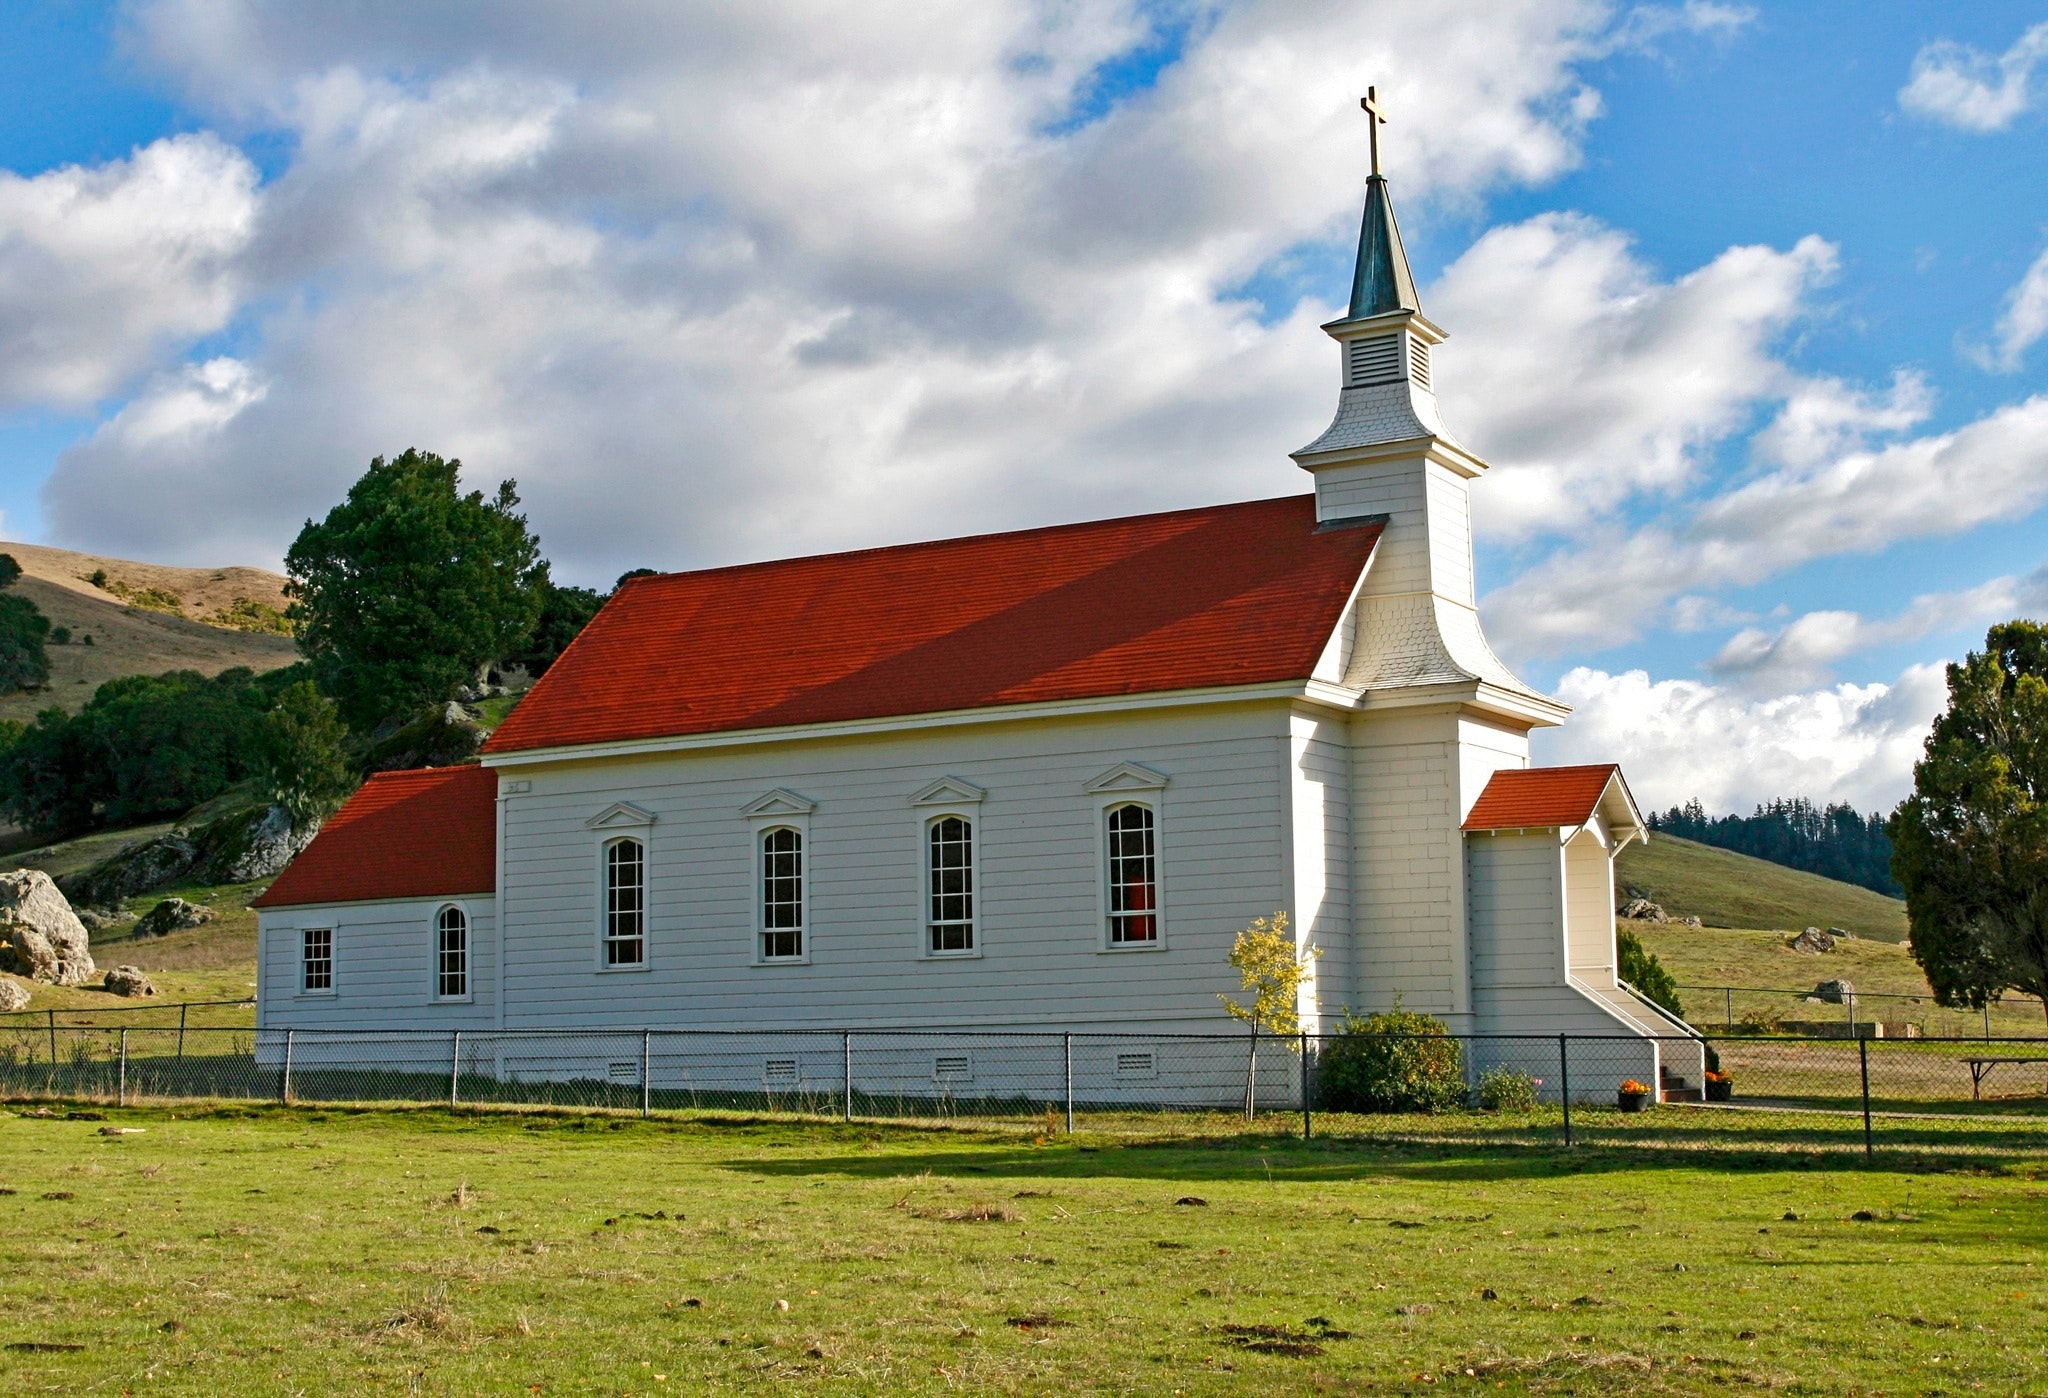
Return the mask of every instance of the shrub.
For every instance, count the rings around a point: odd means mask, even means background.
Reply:
[[[1632,986],[1646,998],[1682,1019],[1683,1013],[1675,979],[1656,957],[1645,948],[1635,933],[1627,929],[1617,929],[1617,970],[1621,979]]]
[[[1347,1013],[1340,1036],[1324,1042],[1319,1069],[1320,1098],[1326,1110],[1377,1112],[1431,1112],[1455,1109],[1465,1103],[1467,1090],[1459,1041],[1448,1037],[1445,1024],[1431,1016],[1402,1010],[1397,998],[1395,1009],[1360,1019]]]
[[[1734,1027],[1736,1033],[1753,1035],[1774,1034],[1781,1032],[1782,1024],[1776,1012],[1769,1008],[1745,1010],[1738,1018]]]
[[[1479,1079],[1478,1096],[1480,1106],[1488,1111],[1507,1112],[1526,1112],[1534,1109],[1537,1103],[1536,1091],[1539,1083],[1527,1073],[1510,1068],[1498,1067],[1482,1072]]]
[[[49,635],[50,643],[61,646],[70,644],[72,636],[70,629],[65,626],[59,625],[52,628]]]

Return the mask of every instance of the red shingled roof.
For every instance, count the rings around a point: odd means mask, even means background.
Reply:
[[[372,776],[324,826],[316,838],[251,905],[260,908],[495,892],[495,771],[473,766],[380,773]]]
[[[1381,531],[1378,524],[1318,530],[1313,496],[1298,497],[637,579],[616,594],[488,741],[486,753],[928,713],[1024,703],[1306,679],[1330,637]]]
[[[1619,777],[1617,764],[1592,765],[1500,771],[1493,774],[1463,825],[1466,830],[1566,827],[1582,825],[1593,816],[1610,781]]]

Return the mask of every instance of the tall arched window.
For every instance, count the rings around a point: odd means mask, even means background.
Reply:
[[[628,838],[609,842],[604,849],[605,898],[603,927],[604,965],[608,967],[633,967],[643,964],[645,956],[645,852],[641,841]]]
[[[465,912],[459,907],[451,905],[440,910],[436,920],[436,996],[442,999],[463,999],[468,996],[469,944],[469,924]]]
[[[761,833],[761,956],[763,960],[797,959],[804,955],[805,901],[802,833],[784,825]]]
[[[1140,945],[1156,943],[1159,936],[1154,814],[1151,808],[1137,803],[1114,806],[1107,814],[1107,855],[1109,938],[1111,945]]]
[[[962,817],[948,815],[930,822],[927,828],[928,947],[932,954],[973,952],[975,946],[974,833],[972,822]]]

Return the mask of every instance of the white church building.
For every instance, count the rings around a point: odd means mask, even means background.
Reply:
[[[1461,1032],[1627,1036],[1654,1083],[1657,1037],[1690,1033],[1616,980],[1613,859],[1646,829],[1617,767],[1530,768],[1529,732],[1566,721],[1569,709],[1519,680],[1487,645],[1476,608],[1469,496],[1489,467],[1441,421],[1429,358],[1445,334],[1421,313],[1382,176],[1369,185],[1348,314],[1328,325],[1340,378],[1335,420],[1293,456],[1311,491],[1245,503],[634,579],[623,586],[489,739],[480,765],[374,776],[260,899],[259,1025],[266,1029],[1028,1029],[1151,1033],[1231,1031],[1217,994],[1237,987],[1225,957],[1239,928],[1278,909],[1319,956],[1300,1008],[1310,1028],[1400,1002]]]

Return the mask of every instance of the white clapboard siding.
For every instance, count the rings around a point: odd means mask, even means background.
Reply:
[[[1354,719],[1352,731],[1352,900],[1356,929],[1353,1003],[1359,1011],[1385,1009],[1399,994],[1406,1009],[1459,1017],[1468,1010],[1462,857],[1459,833],[1459,730],[1456,715],[1367,715]]]
[[[497,931],[493,897],[470,895],[455,898],[352,903],[264,910],[259,916],[258,1025],[267,1028],[348,1028],[431,1029],[484,1028],[496,1023],[495,1003]],[[462,1002],[436,999],[434,920],[450,902],[462,907],[469,914],[470,996]],[[334,990],[330,995],[301,991],[302,929],[320,927],[333,929]]]
[[[1344,716],[1304,710],[1293,717],[1289,768],[1292,797],[1293,903],[1297,944],[1315,946],[1322,954],[1312,964],[1301,1007],[1304,1027],[1315,1031],[1322,1016],[1336,1015],[1355,1000],[1355,967],[1350,901],[1352,852],[1349,723]]]
[[[1278,702],[778,743],[632,758],[521,766],[530,790],[505,797],[502,911],[507,947],[503,1023],[508,1028],[649,1024],[674,1027],[863,1026],[1117,1027],[1139,1023],[1227,1029],[1217,993],[1235,985],[1225,959],[1232,936],[1253,917],[1294,906],[1286,875],[1289,816],[1288,709]],[[1123,761],[1145,765],[1170,778],[1157,800],[1165,950],[1104,951],[1102,804],[1086,784]],[[947,775],[987,792],[971,810],[978,842],[978,956],[927,957],[922,913],[923,811],[909,797]],[[762,823],[742,816],[742,807],[778,787],[808,798],[809,965],[756,965],[754,843]],[[648,937],[646,970],[598,969],[598,849],[611,832],[587,829],[586,821],[620,800],[654,813],[653,824],[631,832],[647,843]]]
[[[1616,971],[1616,961],[1612,862],[1607,849],[1592,829],[1586,829],[1573,836],[1563,850],[1566,885],[1566,926],[1568,935],[1569,967],[1572,975],[1595,985],[1612,985]]]

